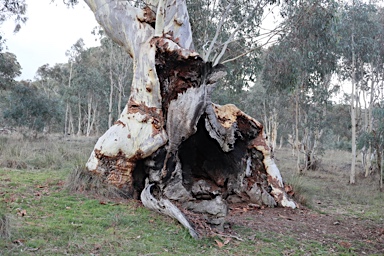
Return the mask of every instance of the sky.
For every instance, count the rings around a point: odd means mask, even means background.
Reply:
[[[15,34],[13,32],[15,25],[12,19],[8,20],[0,27],[0,31],[6,40],[7,51],[14,53],[22,68],[22,74],[15,80],[34,80],[35,75],[38,68],[43,65],[48,64],[52,66],[57,63],[67,63],[68,57],[64,55],[78,39],[83,38],[86,48],[99,45],[91,31],[98,25],[95,19],[94,15],[86,4],[81,1],[73,8],[69,8],[63,4],[63,0],[55,0],[55,3],[51,3],[51,0],[26,0],[27,4],[27,13],[28,21],[24,24],[19,32]],[[272,27],[276,25],[276,10],[275,15],[268,14],[263,27]],[[343,91],[349,91],[349,87],[343,89]]]
[[[99,45],[98,41],[95,40],[95,36],[91,34],[92,29],[98,25],[91,10],[82,2],[73,8],[69,8],[64,5],[62,0],[56,0],[54,4],[49,0],[26,0],[28,21],[23,25],[18,33],[14,34],[13,30],[15,26],[13,19],[7,21],[1,26],[0,30],[6,41],[7,51],[14,53],[22,68],[22,74],[16,80],[33,80],[36,72],[39,67],[47,63],[52,66],[57,63],[66,63],[68,59],[65,54],[78,39],[83,38],[86,48]]]
[[[57,0],[53,3],[49,0],[26,0],[28,21],[22,27],[20,31],[14,34],[13,32],[15,25],[14,21],[11,19],[7,21],[0,27],[0,31],[6,40],[7,51],[14,53],[22,68],[22,75],[15,80],[33,80],[38,68],[48,63],[51,66],[57,63],[66,63],[68,59],[65,54],[78,39],[83,38],[86,48],[99,45],[98,41],[95,40],[95,36],[91,34],[92,29],[98,25],[93,14],[87,5],[82,1],[73,8],[69,8],[63,4],[63,0]],[[272,15],[267,15],[268,24],[273,24]]]

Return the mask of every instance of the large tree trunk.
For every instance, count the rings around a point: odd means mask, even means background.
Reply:
[[[278,205],[295,208],[296,204],[286,194],[280,173],[272,158],[261,124],[232,105],[221,106],[211,103],[210,96],[217,81],[224,76],[223,66],[212,67],[212,63],[205,63],[193,49],[191,30],[185,1],[177,0],[161,1],[151,0],[142,10],[129,5],[127,1],[109,0],[86,0],[101,25],[112,39],[121,45],[133,57],[134,73],[129,101],[120,116],[119,120],[99,139],[87,163],[87,169],[94,174],[104,178],[106,182],[119,188],[128,197],[140,198],[145,206],[176,218],[189,229],[192,236],[198,236],[181,211],[176,208],[174,204],[191,211],[205,214],[207,222],[222,228],[230,203],[249,202],[271,206]]]

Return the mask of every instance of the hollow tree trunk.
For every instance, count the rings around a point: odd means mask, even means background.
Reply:
[[[162,1],[146,1],[147,5],[142,9],[130,6],[127,1],[101,0],[86,0],[98,21],[112,39],[121,45],[133,57],[134,71],[130,97],[128,102],[116,123],[99,139],[87,163],[88,171],[105,179],[106,183],[116,186],[128,197],[140,197],[145,206],[176,218],[196,237],[197,234],[183,214],[174,204],[191,211],[204,214],[208,223],[221,228],[228,211],[228,204],[246,202],[271,206],[278,205],[295,208],[297,204],[287,197],[280,173],[270,154],[261,124],[232,105],[219,106],[211,103],[210,96],[216,82],[226,74],[222,65],[212,67],[212,63],[207,63],[194,51],[191,30],[185,1],[176,0]]]

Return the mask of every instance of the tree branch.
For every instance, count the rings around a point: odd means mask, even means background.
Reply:
[[[226,42],[225,42],[223,47],[219,55],[215,58],[213,62],[213,66],[214,66],[221,62],[220,61],[224,54],[229,44],[233,39],[236,34],[250,18],[254,16],[255,12],[260,8],[260,5],[261,1],[259,1],[255,8],[252,11],[249,15],[245,17],[242,21],[235,29]]]
[[[229,59],[223,61],[221,64],[224,64],[233,61],[242,57],[268,44],[275,41],[272,41],[273,37],[277,35],[277,34],[282,31],[278,29],[280,27],[277,27],[269,32],[264,34],[265,36],[258,39],[257,41],[260,41],[264,39],[265,38],[269,38],[263,44],[259,45],[256,47],[252,48],[249,50],[239,55]]]
[[[102,26],[109,37],[115,42],[120,45],[134,58],[136,57],[140,49],[140,45],[151,37],[153,36],[154,29],[148,24],[140,21],[145,20],[145,11],[130,5],[127,1],[119,0],[84,0],[94,13],[97,21]]]
[[[218,25],[216,29],[216,31],[214,37],[211,42],[208,49],[206,54],[203,55],[205,55],[203,59],[204,59],[205,62],[207,62],[209,57],[216,42],[218,37],[221,30],[222,25],[223,25],[225,20],[228,16],[230,10],[233,4],[233,0],[227,7],[223,15],[222,15]]]

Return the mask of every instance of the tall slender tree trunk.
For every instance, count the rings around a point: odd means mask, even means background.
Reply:
[[[299,92],[300,94],[299,90],[298,85],[295,92],[295,149],[297,154],[296,165],[296,170],[297,174],[301,174],[300,159],[300,150],[299,131]]]
[[[81,102],[81,96],[79,91],[78,96],[78,127],[77,136],[81,136],[82,134],[82,119]]]
[[[123,87],[123,83],[122,79],[124,79],[120,76],[118,79],[118,100],[117,109],[118,113],[121,113],[122,109],[122,97],[124,89]]]
[[[114,86],[113,79],[113,73],[112,66],[113,52],[112,45],[110,51],[109,70],[110,88],[109,100],[108,111],[108,127],[110,127],[112,126],[113,116],[112,117],[113,103]],[[118,113],[120,113],[119,111]]]
[[[99,136],[100,134],[100,110],[97,110],[96,114],[95,123],[95,136]]]
[[[69,125],[68,127],[69,129],[67,134],[71,134],[74,135],[75,133],[74,125],[74,121],[72,109],[69,103]]]
[[[73,128],[72,117],[72,115],[70,103],[68,99],[66,101],[65,124],[64,132],[66,135],[71,134],[71,126],[71,124]],[[70,62],[70,66],[68,84],[68,88],[71,88],[72,75],[73,69],[73,64],[74,63]]]
[[[91,96],[88,96],[87,113],[87,122],[86,135],[88,138],[91,132],[92,116],[92,107],[93,95],[89,95]]]
[[[355,184],[355,179],[356,173],[355,169],[356,165],[356,110],[355,106],[356,76],[356,62],[355,58],[354,41],[354,33],[353,31],[351,36],[352,64],[352,85],[351,102],[350,106],[351,112],[351,124],[352,136],[351,140],[352,154],[351,167],[350,174],[350,178],[349,180],[350,184]]]
[[[382,192],[384,188],[383,186],[383,182],[384,176],[383,177],[384,161],[382,157],[381,162],[381,167],[379,171],[380,171],[380,178],[379,183],[380,191]],[[383,150],[381,153],[382,156],[384,154]]]
[[[64,129],[64,134],[67,135],[68,133],[68,129],[69,125],[68,124],[69,120],[68,116],[69,118],[69,103],[67,99],[66,104],[65,118]]]
[[[283,136],[280,136],[279,150],[280,149],[281,149],[283,145]]]
[[[372,113],[374,104],[375,86],[375,82],[376,80],[373,68],[371,70],[371,78],[370,95],[370,99],[368,111],[368,118],[367,123],[368,129],[367,133],[371,134],[373,130],[373,117]],[[372,157],[372,145],[369,145],[368,152],[368,158],[367,165],[365,168],[365,177],[368,177],[372,168],[371,155]]]
[[[90,124],[89,132],[87,134],[88,138],[92,132],[93,131],[95,131],[95,128],[94,128],[96,123],[96,119],[98,111],[98,103],[96,100],[92,105],[92,118],[91,118],[92,120]],[[95,133],[97,132],[93,132]]]
[[[368,153],[370,146],[364,146],[361,150],[362,161],[363,169],[365,170],[365,174],[366,176],[369,168],[369,158],[370,154]],[[364,105],[364,124],[363,128],[364,132],[368,133],[369,128],[367,127],[369,126],[368,121],[368,111],[367,102],[366,91],[362,89],[362,93]]]
[[[271,149],[273,152],[276,148],[277,140],[277,131],[278,127],[277,116],[276,108],[273,108],[272,112],[268,118],[267,113],[265,102],[266,101],[263,102],[264,108],[264,122],[265,132],[267,135],[268,139],[270,143]]]

